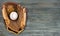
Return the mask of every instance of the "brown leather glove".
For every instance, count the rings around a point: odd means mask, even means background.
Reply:
[[[9,30],[9,31],[17,34],[22,32],[24,30],[26,22],[26,8],[22,7],[20,4],[12,2],[7,2],[3,4],[2,9],[2,13],[3,17],[7,30]],[[15,20],[11,20],[9,15],[10,15],[11,12],[14,12],[12,11],[17,12],[18,16],[19,17]]]

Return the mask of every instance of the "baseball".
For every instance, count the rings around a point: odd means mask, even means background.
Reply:
[[[18,18],[18,14],[15,12],[11,12],[10,15],[10,19],[12,20],[16,20]]]

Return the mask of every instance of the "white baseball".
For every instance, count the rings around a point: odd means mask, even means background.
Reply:
[[[11,12],[10,15],[10,19],[12,20],[16,20],[18,18],[18,14],[15,12]]]

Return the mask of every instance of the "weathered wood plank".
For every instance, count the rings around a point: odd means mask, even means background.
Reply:
[[[16,0],[18,1],[14,0],[6,0],[8,1],[4,0],[3,1],[1,0],[0,3],[1,1],[0,5],[0,7],[2,3],[5,2],[9,1],[16,2],[20,3],[28,9],[28,16],[26,29],[20,34],[18,35],[21,36],[60,36],[60,1],[58,0]],[[1,31],[0,36],[15,36],[15,35],[7,31],[4,24],[1,12],[0,11],[0,17],[1,15],[0,20],[0,29]],[[1,8],[0,10],[1,11]]]

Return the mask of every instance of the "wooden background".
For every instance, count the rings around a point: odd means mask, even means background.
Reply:
[[[1,7],[4,1],[5,2],[9,2],[7,1],[14,2],[21,3],[21,5],[25,6],[28,10],[28,14],[27,12],[28,16],[27,14],[28,17],[27,22],[26,26],[27,25],[24,31],[20,34],[17,36],[60,36],[60,0],[0,0],[0,36],[16,36],[16,35],[7,31],[5,26],[4,23],[2,16]]]

